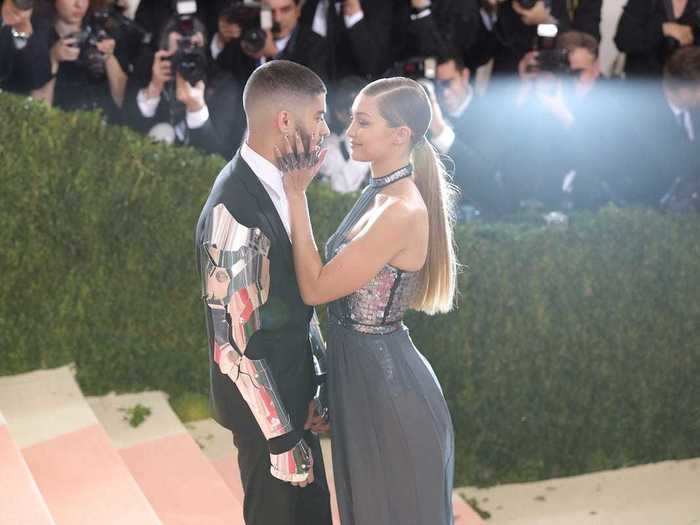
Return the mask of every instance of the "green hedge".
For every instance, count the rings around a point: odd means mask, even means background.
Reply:
[[[485,484],[572,474],[644,462],[700,455],[700,219],[666,217],[651,211],[610,209],[575,217],[567,230],[520,224],[475,225],[458,229],[460,257],[465,267],[460,279],[460,306],[452,314],[430,318],[413,313],[408,320],[416,344],[432,362],[444,388],[457,430],[458,482]],[[203,201],[224,160],[185,149],[152,144],[126,129],[105,127],[96,114],[65,114],[3,93],[0,106],[0,375],[77,362],[79,383],[87,394],[157,388],[181,399],[207,393],[206,341],[194,262],[193,229]],[[318,185],[310,197],[319,243],[327,237],[353,202]]]

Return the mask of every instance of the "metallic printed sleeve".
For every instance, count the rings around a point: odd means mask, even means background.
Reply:
[[[248,341],[261,327],[260,307],[266,303],[269,293],[270,282],[268,253],[270,248],[270,241],[259,229],[246,227],[237,222],[223,204],[218,204],[212,211],[207,224],[205,238],[200,248],[203,295],[213,327],[213,357],[222,372],[230,377],[249,406],[267,440],[285,435],[293,431],[290,417],[280,396],[266,359],[254,360],[245,356]]]
[[[327,367],[326,346],[321,333],[320,325],[315,311],[310,324],[309,336],[313,358],[317,389],[314,399],[315,400],[318,414],[325,418],[328,417],[327,373]]]

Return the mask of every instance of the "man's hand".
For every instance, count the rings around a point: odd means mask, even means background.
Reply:
[[[194,87],[179,74],[181,73],[176,73],[176,98],[186,106],[188,112],[193,113],[202,109],[205,105],[204,95],[205,93],[205,85],[202,80],[198,81]]]
[[[522,81],[527,82],[534,80],[537,76],[538,58],[538,51],[530,51],[523,56],[518,65],[518,70],[519,76]]]
[[[543,0],[538,0],[531,9],[524,8],[517,0],[513,0],[512,3],[513,10],[518,14],[525,25],[531,26],[535,26],[539,24],[555,23],[555,19],[552,17],[550,9],[546,7]]]
[[[692,28],[689,26],[671,22],[667,22],[662,25],[663,34],[668,37],[674,38],[679,42],[682,47],[694,44],[694,36]]]
[[[432,138],[437,137],[444,131],[446,124],[439,102],[438,102],[434,87],[430,84],[424,84],[421,82],[429,98],[432,108],[432,118],[430,126],[430,131]]]
[[[251,50],[245,41],[241,42],[241,48],[245,54],[256,60],[264,57],[268,58],[272,58],[278,54],[278,50],[274,41],[271,31],[266,30],[266,39],[264,47],[259,51],[255,52]]]
[[[175,53],[165,50],[161,50],[155,53],[152,69],[152,76],[151,81],[147,89],[147,94],[149,98],[155,98],[159,97],[166,83],[172,80],[172,66],[169,58]]]
[[[218,20],[218,36],[220,43],[224,46],[231,42],[232,40],[239,39],[242,32],[240,27],[238,24],[230,23],[228,22],[227,18],[222,16]]]
[[[310,430],[313,432],[318,434],[327,432],[330,430],[330,426],[324,417],[318,414],[316,400],[311,400],[309,404],[307,419],[304,426],[304,430]]]
[[[17,8],[12,0],[4,0],[2,3],[1,14],[4,24],[10,26],[16,31],[27,35],[31,35],[33,31],[31,20],[33,9],[23,10]]]
[[[311,469],[308,473],[306,480],[302,482],[291,482],[291,485],[303,488],[313,483],[314,481],[314,476],[313,469]]]
[[[574,125],[575,119],[564,98],[562,83],[558,80],[554,90],[548,89],[539,90],[537,95],[543,107],[548,111],[561,123],[564,128],[569,129]]]
[[[343,16],[352,16],[362,11],[362,6],[361,8],[360,0],[343,0]]]

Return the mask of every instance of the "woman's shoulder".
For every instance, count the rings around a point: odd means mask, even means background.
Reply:
[[[404,224],[409,223],[418,223],[427,216],[427,209],[422,199],[418,196],[403,193],[401,194],[384,194],[380,196],[380,200],[377,204],[380,206],[382,219],[386,220],[387,222]]]

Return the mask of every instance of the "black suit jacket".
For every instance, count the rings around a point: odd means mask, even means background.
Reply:
[[[667,38],[663,35],[662,28],[663,23],[669,20],[663,0],[629,0],[619,20],[615,39],[615,43],[619,50],[626,53],[625,71],[628,77],[656,77],[660,76],[664,62],[674,48],[674,39]],[[687,25],[695,28],[695,45],[700,41],[700,13],[699,15],[700,3],[696,0],[688,0],[686,8],[676,23]]]
[[[326,17],[327,25],[326,43],[331,51],[329,62],[331,79],[338,79],[351,75],[358,75],[370,79],[378,78],[390,67],[392,59],[391,48],[391,29],[394,18],[393,2],[389,0],[360,0],[364,15],[362,20],[350,28],[346,27],[342,12],[338,13],[332,1]],[[307,0],[304,4],[299,24],[310,30],[320,0]]]
[[[513,205],[508,198],[508,194],[499,175],[499,159],[506,153],[500,136],[507,128],[502,119],[504,117],[497,104],[492,103],[492,98],[475,96],[463,114],[457,119],[447,117],[455,133],[455,139],[448,153],[454,167],[453,182],[460,188],[462,201],[474,205],[487,217],[493,217],[512,211]]]
[[[306,66],[317,74],[325,81],[329,81],[331,72],[330,63],[330,51],[327,40],[311,30],[311,29],[298,23],[285,48],[274,58],[288,60]]]
[[[250,337],[245,356],[254,359],[266,359],[278,388],[281,399],[290,415],[294,430],[293,434],[280,437],[293,445],[301,438],[309,404],[315,393],[315,378],[309,338],[309,324],[314,309],[304,304],[299,292],[294,271],[290,240],[270,198],[260,181],[238,152],[230,163],[225,166],[218,176],[199,218],[196,230],[197,261],[199,266],[199,252],[205,232],[206,221],[214,206],[222,202],[236,220],[245,226],[258,228],[270,239],[270,288],[267,302],[260,308],[262,328]],[[208,324],[210,348],[210,402],[213,416],[218,422],[240,436],[263,436],[247,404],[229,377],[221,373],[211,353],[213,330]],[[210,318],[207,314],[207,325]]]

